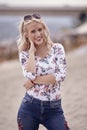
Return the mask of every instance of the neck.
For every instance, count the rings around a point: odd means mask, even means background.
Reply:
[[[40,44],[42,45],[37,45],[36,48],[36,55],[42,57],[44,57],[49,51],[47,45],[43,44],[44,45]]]
[[[36,45],[35,48],[36,46],[36,50],[40,50],[48,47],[46,46],[48,45],[42,44],[40,45]]]

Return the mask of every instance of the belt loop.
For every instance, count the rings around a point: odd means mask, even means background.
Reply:
[[[42,100],[41,103],[41,114],[43,114],[44,110],[44,106],[42,105],[44,105]]]
[[[43,107],[43,101],[41,101],[41,107]]]
[[[30,103],[32,103],[34,99],[32,96],[31,99]]]

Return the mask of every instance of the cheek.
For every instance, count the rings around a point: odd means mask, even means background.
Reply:
[[[44,35],[44,31],[40,31],[42,32],[40,33]]]
[[[30,33],[28,33],[27,37],[28,35],[28,39],[31,38],[29,39],[33,39],[33,35]]]
[[[42,34],[45,39],[45,31],[42,31]]]
[[[43,31],[41,34],[44,39],[45,37],[45,33]]]

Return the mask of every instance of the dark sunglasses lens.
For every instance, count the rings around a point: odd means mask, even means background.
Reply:
[[[24,17],[24,21],[31,20],[32,18],[32,16],[31,15],[27,15],[25,16]]]
[[[37,19],[40,19],[42,17],[38,14],[33,14],[32,16]]]
[[[24,16],[24,21],[31,20],[33,18],[31,17],[38,19],[40,19],[42,17],[38,14],[34,14],[32,15],[28,15]]]

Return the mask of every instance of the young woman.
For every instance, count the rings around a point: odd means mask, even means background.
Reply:
[[[44,125],[48,130],[69,130],[69,127],[68,127],[64,117],[63,110],[61,104],[61,88],[60,83],[65,80],[66,69],[66,65],[65,54],[63,46],[59,43],[53,43],[50,37],[47,27],[41,18],[42,17],[38,14],[31,14],[33,15],[28,15],[24,16],[23,20],[20,26],[20,37],[18,41],[18,43],[19,57],[23,72],[23,74],[26,79],[24,85],[26,89],[26,92],[19,109],[18,111],[18,115],[17,119],[19,130],[38,130],[40,124]]]

